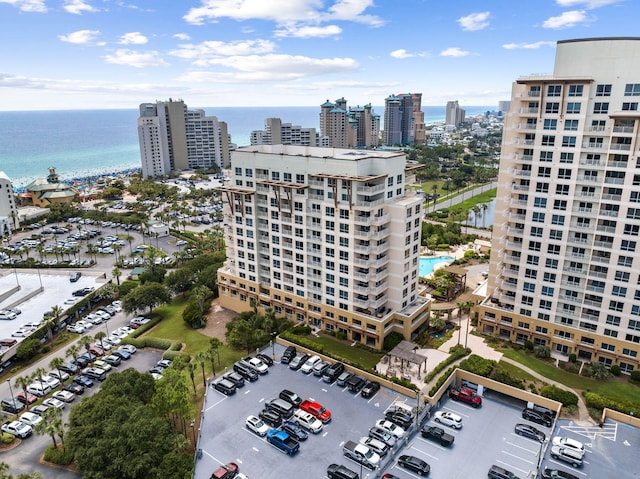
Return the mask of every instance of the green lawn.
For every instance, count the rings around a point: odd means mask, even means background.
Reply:
[[[205,335],[200,332],[189,327],[182,319],[182,312],[186,306],[186,300],[182,299],[176,299],[170,304],[158,308],[155,313],[163,316],[165,318],[147,334],[153,337],[175,339],[182,341],[185,345],[183,351],[187,352],[193,358],[198,352],[209,350],[210,337]],[[220,349],[220,368],[229,367],[244,355],[242,351],[236,351],[224,345]],[[208,362],[205,369],[211,373],[211,364]],[[219,339],[224,342],[224,337]]]
[[[567,372],[548,363],[519,351],[509,350],[502,350],[504,356],[519,362],[547,378],[556,381],[576,390],[588,390],[606,397],[617,400],[633,401],[640,396],[640,387],[630,383],[623,379],[611,379],[604,381],[599,381]]]
[[[385,354],[372,352],[359,348],[350,346],[350,344],[336,340],[330,337],[321,337],[317,338],[313,337],[305,337],[308,339],[323,346],[325,352],[331,353],[344,359],[360,365],[363,369],[368,370],[374,369],[376,365]]]
[[[536,381],[537,379],[533,376],[525,371],[512,364],[504,362],[499,363],[500,368],[514,377],[520,379],[524,381]]]

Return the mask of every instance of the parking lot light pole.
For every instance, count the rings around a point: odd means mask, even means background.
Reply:
[[[271,333],[271,341],[270,341],[272,348],[272,359],[275,360],[275,338],[277,335],[277,333],[275,331]]]
[[[197,446],[195,432],[195,418],[191,420],[190,425],[192,431],[193,443],[194,450],[196,450]]]
[[[12,400],[15,404],[15,399],[11,385],[9,378],[8,380],[7,378],[6,382],[9,386],[10,391],[12,399]]]
[[[419,389],[417,392],[417,401],[416,420],[416,429],[419,425],[420,407],[420,400],[421,392]]]

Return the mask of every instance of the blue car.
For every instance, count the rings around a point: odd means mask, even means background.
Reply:
[[[308,433],[303,429],[295,422],[291,421],[286,421],[281,425],[281,429],[286,432],[295,439],[299,441],[305,441],[308,437]]]
[[[86,376],[82,375],[78,376],[77,376],[72,380],[77,384],[78,384],[86,388],[91,388],[94,384],[93,380]]]
[[[118,350],[112,352],[111,354],[114,356],[118,357],[122,360],[129,360],[131,357],[131,353],[130,353],[126,350],[122,349],[118,349]]]

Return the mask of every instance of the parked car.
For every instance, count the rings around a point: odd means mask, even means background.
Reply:
[[[387,444],[377,439],[370,437],[366,436],[360,438],[359,442],[364,445],[368,447],[375,452],[382,458],[384,458],[390,449]]]
[[[304,364],[300,367],[300,371],[305,374],[309,374],[312,372],[313,368],[317,363],[321,361],[320,357],[316,355],[313,355],[306,360]]]
[[[94,362],[94,367],[102,369],[106,372],[110,372],[112,368],[111,364],[103,359],[99,359]]]
[[[20,421],[7,421],[0,427],[3,433],[7,433],[19,438],[24,439],[32,435],[33,429],[31,426]]]
[[[563,470],[555,469],[545,468],[541,474],[544,479],[579,479],[578,477],[570,473]]]
[[[258,380],[259,376],[257,372],[253,368],[241,361],[236,361],[238,362],[234,363],[233,370],[237,373],[241,375],[244,379],[252,382]]]
[[[327,469],[327,477],[330,479],[360,479],[358,473],[344,466],[340,465],[334,463],[329,465]]]
[[[213,384],[214,388],[218,391],[228,396],[234,394],[236,391],[236,386],[232,382],[227,380],[223,378],[218,378]]]
[[[380,457],[377,453],[367,446],[353,441],[346,441],[343,445],[343,453],[345,457],[349,458],[362,465],[370,469],[376,468],[380,463]]]
[[[318,419],[314,416],[304,411],[298,409],[295,411],[292,419],[299,425],[305,429],[315,434],[317,434],[321,432],[323,428],[323,423]]]
[[[66,404],[58,399],[51,397],[52,398],[45,399],[42,404],[43,404],[47,406],[59,409],[64,409]]]
[[[291,420],[289,421],[284,421],[280,428],[287,433],[292,437],[298,441],[305,441],[308,437],[308,433],[297,423]]]
[[[266,424],[263,420],[255,416],[251,415],[246,418],[245,425],[249,430],[262,437],[264,437],[270,428],[270,426]]]
[[[119,357],[112,354],[105,356],[103,359],[104,362],[112,366],[112,367],[116,367],[121,364],[122,359]]]
[[[17,400],[24,404],[29,405],[33,404],[33,403],[37,402],[38,398],[38,396],[34,395],[35,394],[29,392],[25,393],[26,392],[22,391],[16,395]]]
[[[324,372],[323,377],[323,381],[327,383],[331,383],[335,382],[338,378],[344,371],[344,363],[338,362],[333,364]]]
[[[555,436],[552,440],[552,445],[574,450],[581,455],[584,455],[585,451],[585,448],[583,443],[573,439],[566,437],[559,436]]]
[[[89,368],[85,368],[82,372],[82,374],[92,379],[96,380],[101,381],[105,380],[107,375],[105,370],[100,368],[95,367],[91,367]]]
[[[261,361],[269,367],[273,365],[274,363],[272,358],[267,355],[262,353],[258,353],[257,355],[256,353],[256,358],[260,359]]]
[[[303,400],[299,407],[302,410],[311,414],[317,418],[324,423],[327,423],[331,421],[331,412],[323,407],[322,405],[314,401],[308,400]]]
[[[63,370],[61,370],[55,369],[48,373],[48,375],[55,378],[59,381],[65,381],[69,379],[69,374]]]
[[[309,355],[304,353],[301,353],[296,355],[296,356],[292,358],[288,365],[289,368],[296,371],[300,369],[305,363],[310,356]]]
[[[454,387],[449,390],[449,396],[452,400],[457,401],[461,401],[466,403],[476,408],[482,405],[482,398],[469,388],[461,387]]]
[[[430,467],[427,462],[415,456],[409,455],[402,455],[398,460],[398,464],[402,467],[417,473],[421,475],[428,475],[430,471]]]
[[[52,396],[52,397],[61,401],[67,403],[73,402],[75,399],[75,394],[66,390],[59,390],[61,391],[56,391]]]
[[[237,387],[235,388],[240,388],[244,386],[245,382],[244,378],[240,375],[234,371],[230,371],[223,375],[223,378],[232,383]]]
[[[80,375],[73,378],[73,382],[82,386],[86,388],[90,388],[93,387],[94,383],[92,379],[84,375]]]
[[[81,395],[84,393],[85,389],[82,385],[72,382],[70,382],[64,386],[62,390],[64,391],[68,391],[76,395]]]
[[[255,357],[246,357],[248,358],[243,359],[261,375],[267,374],[269,372],[268,370],[268,366],[262,361],[259,358]]]
[[[295,393],[287,389],[283,389],[279,394],[279,398],[280,398],[288,402],[295,407],[299,407],[299,406],[302,402],[302,398]]]
[[[321,378],[324,374],[324,373],[331,365],[332,364],[327,361],[321,361],[317,363],[314,366],[312,371],[315,376],[320,376]]]
[[[455,438],[450,434],[446,433],[441,427],[435,426],[424,426],[421,431],[421,437],[429,439],[439,442],[442,446],[446,447],[451,446],[454,442]]]
[[[413,422],[413,418],[409,415],[405,413],[398,411],[387,411],[385,414],[385,419],[392,422],[405,430],[409,429]]]
[[[558,460],[566,462],[577,468],[583,465],[583,455],[579,452],[573,449],[559,446],[556,445],[552,445],[550,454],[552,458]]]
[[[281,363],[285,364],[289,364],[291,361],[296,355],[296,348],[293,346],[288,346],[285,350],[281,357]]]
[[[519,435],[525,437],[541,442],[543,442],[546,440],[546,436],[543,432],[532,426],[527,424],[517,423],[514,428],[514,432]]]
[[[437,411],[434,416],[434,421],[456,429],[461,429],[463,424],[462,422],[462,418],[456,414],[446,411]]]
[[[269,409],[265,409],[260,412],[258,417],[271,427],[276,428],[280,427],[282,423],[282,417],[276,412]]]
[[[379,419],[381,420],[376,421],[375,426],[385,430],[396,437],[400,438],[404,436],[406,431],[404,429],[390,421],[383,419]]]
[[[117,357],[121,359],[122,360],[129,360],[131,357],[131,353],[128,352],[128,351],[121,348],[116,350],[112,352],[112,355]]]
[[[397,438],[386,430],[376,426],[369,429],[369,437],[377,439],[383,442],[392,448],[396,444]]]
[[[339,375],[336,381],[337,385],[341,387],[345,387],[347,383],[347,382],[354,374],[355,373],[349,371],[345,371]]]
[[[76,374],[79,370],[79,368],[74,362],[66,361],[61,365],[59,369],[69,374]]]
[[[235,463],[231,462],[221,466],[215,470],[213,472],[210,479],[233,479],[239,471],[239,466]]]
[[[350,392],[357,393],[360,391],[365,384],[367,380],[363,377],[358,375],[353,375],[346,383],[346,385]]]
[[[510,471],[496,465],[492,465],[488,472],[488,479],[520,479]]]
[[[32,412],[25,412],[20,416],[20,420],[21,422],[30,426],[34,427],[41,423],[43,421],[42,417]]]
[[[548,427],[552,427],[553,419],[549,416],[528,408],[524,408],[522,412],[522,418]]]
[[[11,414],[17,414],[25,408],[25,403],[16,399],[11,398],[6,398],[1,401],[2,410],[7,412]]]
[[[360,393],[361,397],[365,398],[369,398],[374,396],[380,389],[380,383],[377,381],[370,381],[370,380],[365,383]]]

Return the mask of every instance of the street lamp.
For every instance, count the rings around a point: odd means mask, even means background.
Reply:
[[[12,399],[12,401],[15,405],[15,401],[16,401],[14,396],[10,381],[8,378],[6,381],[9,386],[10,391]]]
[[[277,335],[277,331],[276,333],[275,331],[271,333],[271,338],[270,342],[272,347],[272,359],[275,360],[275,338]]]
[[[193,443],[194,450],[195,450],[197,446],[195,432],[195,418],[191,420],[190,425],[192,431]]]
[[[420,400],[421,392],[419,389],[417,392],[417,400],[416,419],[416,429],[419,425],[420,407]]]

